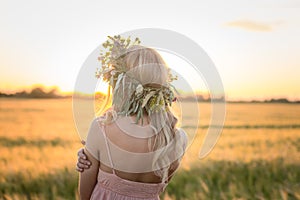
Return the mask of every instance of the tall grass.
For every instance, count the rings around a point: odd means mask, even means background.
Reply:
[[[188,115],[183,124],[185,130],[193,132],[197,126],[197,118],[200,118],[200,126],[195,138],[189,143],[189,147],[183,160],[180,168],[161,197],[165,199],[276,199],[299,199],[300,181],[300,104],[228,104],[226,122],[220,139],[211,153],[203,160],[198,160],[198,153],[209,124],[211,108],[207,102],[199,104],[200,116]],[[0,99],[0,199],[78,199],[77,191],[78,175],[75,170],[76,152],[81,146],[73,121],[71,99],[43,99],[39,100],[29,99]],[[186,103],[185,108],[193,107],[190,103]]]
[[[200,166],[194,166],[189,170],[181,170],[174,178],[168,187],[166,192],[174,199],[246,199],[300,199],[300,164],[285,164],[282,159],[277,159],[272,161],[256,160],[248,163],[228,161],[215,161],[206,163]]]
[[[282,159],[277,159],[272,161],[257,160],[249,163],[226,161],[216,161],[206,162],[200,165],[194,165],[188,170],[180,169],[167,188],[164,194],[161,195],[162,199],[167,195],[173,199],[250,199],[300,199],[300,164],[285,164]],[[32,199],[36,198],[41,199],[74,199],[78,198],[77,190],[78,174],[73,170],[65,168],[48,174],[43,174],[32,179],[30,174],[25,174],[21,172],[12,174],[6,174],[3,181],[0,184],[0,197],[6,199],[13,194],[20,199]]]
[[[77,173],[73,170],[66,169],[57,170],[56,172],[52,172],[45,174],[41,174],[37,177],[34,176],[34,171],[25,174],[21,172],[10,174],[6,174],[4,177],[4,181],[0,183],[0,196],[4,199],[9,199],[13,197],[16,199],[43,199],[47,200],[66,199],[75,199],[78,197],[77,192],[77,186],[78,180]]]

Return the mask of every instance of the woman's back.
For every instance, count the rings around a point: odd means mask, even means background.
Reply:
[[[149,151],[147,138],[139,138],[135,133],[146,134],[153,131],[148,122],[145,122],[143,126],[132,123],[135,121],[135,117],[127,118],[122,118],[113,123],[109,124],[104,127],[105,133],[108,139],[117,146],[122,149],[129,152],[136,153],[148,153]],[[136,173],[120,171],[121,170],[115,170],[116,175],[121,178],[137,182],[152,183],[158,183],[162,182],[160,177],[156,176],[154,172],[140,172]],[[105,165],[100,163],[100,169],[106,172],[112,173],[113,172],[111,167]],[[135,159],[135,162],[127,163],[127,165],[143,165],[144,160]],[[134,169],[134,166],[131,168]]]
[[[95,158],[100,161],[100,169],[106,172],[112,173],[112,167],[118,176],[125,179],[139,182],[154,183],[162,182],[162,178],[156,175],[153,171],[161,170],[153,165],[153,159],[155,159],[157,155],[161,156],[164,155],[169,163],[165,164],[168,169],[170,165],[176,166],[178,160],[183,155],[186,144],[186,134],[182,131],[177,131],[174,138],[173,143],[166,146],[167,150],[161,151],[149,151],[149,137],[155,137],[155,129],[146,121],[143,126],[134,123],[135,117],[122,117],[111,123],[105,125],[101,124],[101,118],[96,118],[93,122],[89,131],[87,141],[86,147]],[[182,147],[177,151],[177,155],[172,154],[169,152],[174,152],[174,148]]]

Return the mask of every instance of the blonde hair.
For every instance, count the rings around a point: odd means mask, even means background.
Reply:
[[[139,45],[135,45],[128,49],[129,52],[126,54],[125,59],[127,69],[130,70],[132,76],[141,83],[155,87],[166,86],[168,83],[168,77],[169,69],[167,65],[159,53],[155,50],[151,48],[145,47]],[[160,131],[155,138],[149,141],[149,149],[155,150],[168,144],[174,136],[174,129],[177,122],[177,119],[170,109],[168,108],[164,114],[166,114],[165,119],[158,119],[162,116],[155,116],[150,123],[155,127],[159,127]],[[158,120],[166,120],[165,127],[161,127],[156,123],[162,123]],[[168,130],[163,131],[167,128]]]
[[[166,85],[168,82],[168,71],[169,69],[163,59],[157,51],[151,48],[139,46],[135,45],[128,49],[128,52],[125,57],[125,61],[127,69],[132,71],[134,73],[133,75],[135,79],[144,84],[150,83],[154,83],[162,85]]]

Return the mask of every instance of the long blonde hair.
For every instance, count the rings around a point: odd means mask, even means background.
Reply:
[[[127,70],[127,75],[130,76],[129,82],[133,81],[137,81],[142,84],[154,87],[168,86],[169,80],[169,69],[167,65],[159,53],[155,50],[151,48],[145,47],[138,45],[136,45],[129,48],[124,58],[126,65]],[[156,137],[149,139],[149,150],[153,151],[168,144],[172,140],[174,136],[174,129],[177,122],[177,119],[168,106],[163,112],[149,113],[145,112],[150,119],[150,124],[156,128],[158,132]],[[128,96],[122,96],[122,103],[129,100],[132,94],[132,93],[124,93]],[[113,105],[115,109],[119,110],[123,108],[121,103],[118,105]],[[113,93],[114,98],[121,93]]]

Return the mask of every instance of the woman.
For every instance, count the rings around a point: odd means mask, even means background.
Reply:
[[[115,36],[102,45],[109,49],[109,53],[102,54],[99,58],[102,63],[102,70],[95,75],[108,82],[113,92],[112,106],[100,117],[95,118],[91,124],[88,134],[85,148],[78,151],[77,171],[80,171],[79,191],[81,199],[130,199],[134,200],[143,199],[159,199],[159,195],[165,188],[176,170],[185,151],[187,140],[185,132],[181,129],[176,128],[177,119],[172,112],[170,106],[175,99],[172,87],[170,83],[174,78],[160,55],[153,49],[141,46],[137,38],[132,45],[129,38],[125,40],[119,36]]]

